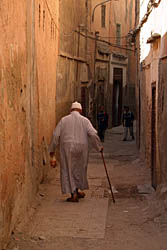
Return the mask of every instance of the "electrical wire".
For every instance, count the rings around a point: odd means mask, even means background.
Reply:
[[[45,3],[47,7],[49,13],[52,21],[55,25],[57,30],[60,31],[52,15],[52,13],[49,7],[47,0],[44,0]]]
[[[98,37],[105,38],[113,38],[118,39],[116,38],[123,39],[128,37],[128,35],[124,36],[120,36],[116,37],[118,36],[114,36],[108,37],[100,36]]]
[[[57,30],[59,30],[57,31],[63,35],[63,36],[68,37],[73,35],[75,31],[76,30],[73,30],[68,33],[61,32],[57,25],[55,20],[54,19],[51,11],[48,3],[47,0],[44,0],[45,3],[47,8],[52,21],[55,25]]]
[[[87,35],[85,35],[82,33],[76,30],[75,29],[71,31],[68,33],[62,33],[58,27],[54,19],[51,11],[48,4],[47,0],[44,0],[44,1],[46,5],[52,21],[55,25],[57,30],[58,30],[58,32],[62,34],[62,35],[66,37],[71,36],[75,33],[73,32],[76,32],[80,34],[80,35],[93,40],[98,40],[102,42],[106,43],[113,47],[117,47],[118,48],[127,50],[134,51],[134,50],[127,47],[125,46],[127,45],[121,46],[117,45],[110,42],[104,41],[106,40],[98,39],[95,37]],[[121,37],[100,37],[103,38],[124,38],[128,36],[123,37],[123,36]]]
[[[107,44],[111,46],[111,47],[115,47],[121,49],[128,50],[134,52],[134,49],[132,49],[128,47],[125,46],[127,45],[122,45],[124,46],[120,45],[114,44],[105,40],[100,39],[94,36],[92,36],[86,35],[76,30],[75,31],[75,32],[80,34],[82,36],[90,39],[99,41]]]

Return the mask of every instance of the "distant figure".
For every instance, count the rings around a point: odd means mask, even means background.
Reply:
[[[104,142],[105,132],[108,126],[108,115],[104,110],[104,106],[102,106],[101,105],[100,110],[97,116],[98,126],[98,134],[99,136],[101,141]]]
[[[122,120],[123,125],[124,129],[124,134],[123,141],[126,141],[127,139],[128,133],[128,129],[130,134],[130,135],[132,138],[133,141],[135,139],[133,130],[133,126],[134,116],[133,112],[130,111],[128,106],[124,106],[124,110]]]
[[[71,193],[71,197],[66,200],[69,202],[78,202],[78,198],[84,198],[86,193],[78,191],[88,189],[87,171],[88,161],[88,138],[90,138],[92,145],[96,150],[98,152],[102,152],[103,147],[97,134],[97,132],[93,127],[90,121],[85,117],[81,115],[82,111],[82,107],[80,103],[74,102],[71,107],[71,113],[60,120],[54,131],[49,148],[51,159],[50,163],[52,167],[56,167],[55,151],[59,143],[60,146],[60,169],[61,183],[62,193]]]

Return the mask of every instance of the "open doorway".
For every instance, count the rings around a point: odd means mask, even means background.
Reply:
[[[113,90],[112,107],[112,126],[119,126],[121,124],[122,106],[122,95],[123,77],[123,69],[119,68],[114,68],[113,77]]]

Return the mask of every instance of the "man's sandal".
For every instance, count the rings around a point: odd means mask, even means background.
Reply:
[[[83,192],[77,192],[78,198],[84,198],[85,197],[85,193]]]
[[[69,199],[68,197],[66,201],[69,202],[79,202],[78,198],[79,198],[77,194],[75,193],[76,194],[72,194],[72,195]]]

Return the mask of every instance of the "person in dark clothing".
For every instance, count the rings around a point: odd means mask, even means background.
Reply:
[[[108,115],[104,110],[104,106],[101,106],[100,109],[100,111],[97,116],[98,126],[98,134],[100,138],[101,141],[104,142],[105,132],[108,126]]]
[[[133,112],[130,111],[128,106],[124,106],[124,110],[122,119],[124,130],[124,134],[123,141],[126,141],[127,140],[128,132],[129,129],[130,136],[132,137],[132,141],[133,140],[135,139],[133,130],[133,126],[134,116]]]

